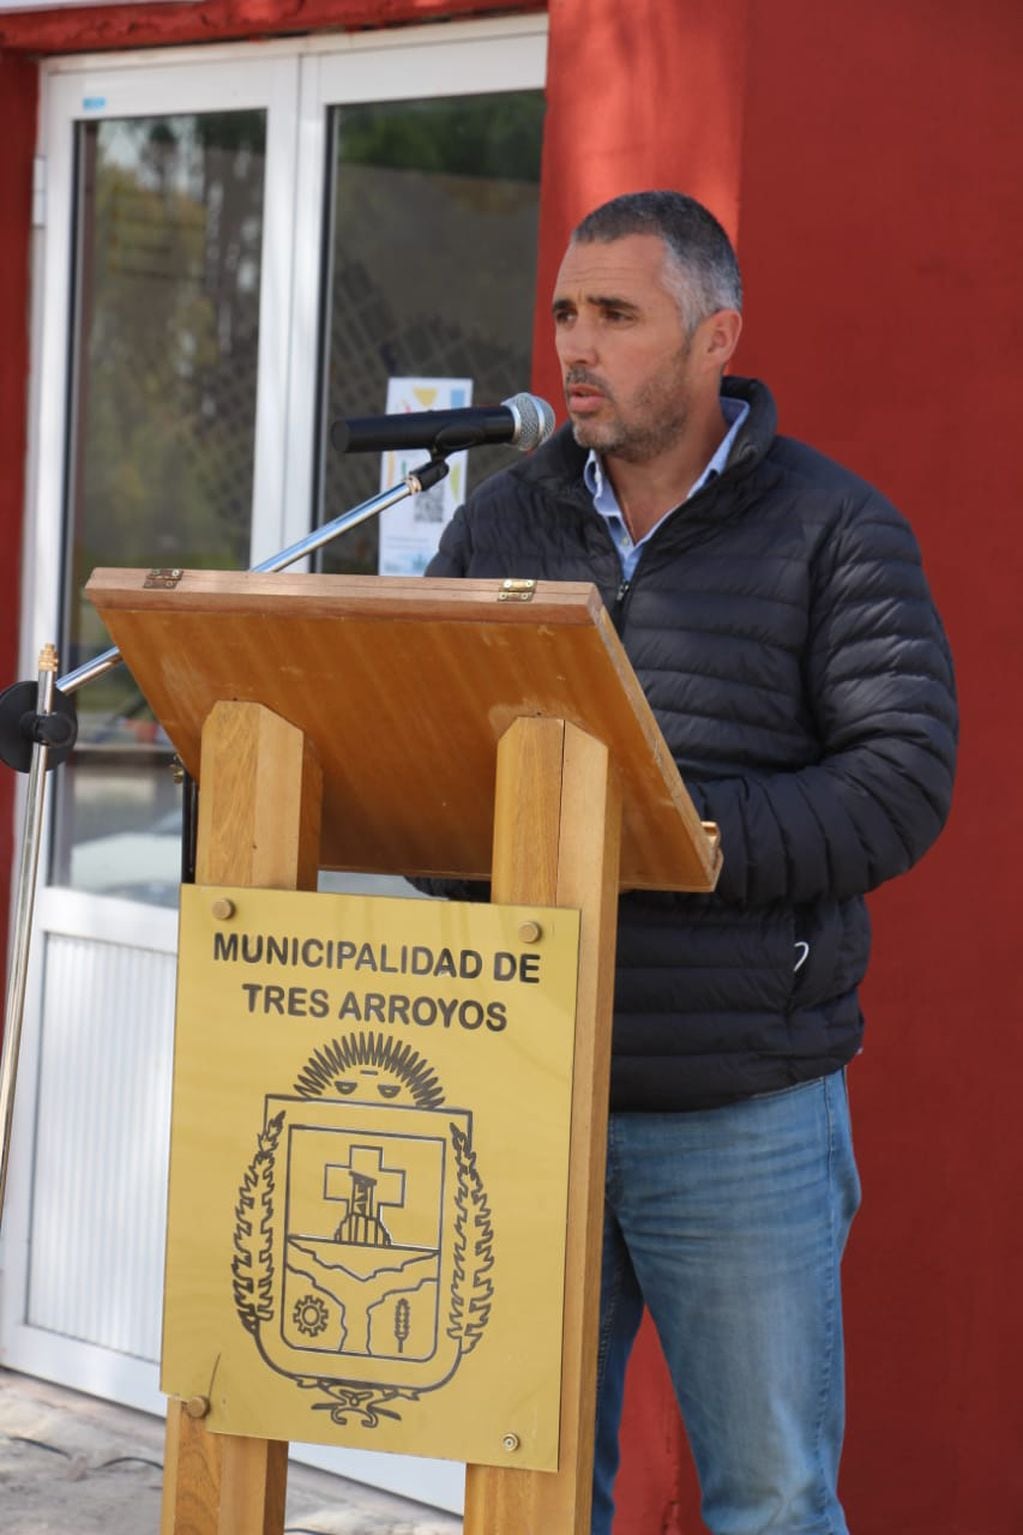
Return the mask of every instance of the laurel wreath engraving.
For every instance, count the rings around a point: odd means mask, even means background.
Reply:
[[[490,1210],[469,1137],[452,1121],[450,1125],[458,1173],[455,1230],[453,1249],[454,1267],[450,1320],[446,1335],[459,1341],[461,1355],[468,1354],[477,1344],[489,1320],[493,1293],[493,1283],[489,1273],[493,1267],[493,1233]]]
[[[258,1333],[259,1323],[273,1320],[272,1282],[273,1278],[272,1235],[275,1154],[285,1118],[282,1112],[269,1120],[266,1129],[259,1134],[256,1153],[246,1172],[235,1208],[234,1256],[232,1260],[233,1289],[236,1307],[243,1325],[253,1336]]]

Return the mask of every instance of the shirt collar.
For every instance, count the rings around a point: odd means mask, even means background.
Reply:
[[[728,428],[717,448],[698,478],[690,488],[683,500],[687,500],[701,489],[713,478],[723,472],[738,434],[750,411],[749,403],[737,398],[721,395],[720,406]],[[602,461],[596,451],[590,449],[583,471],[584,482],[593,499],[595,509],[603,515],[621,513],[610,479],[605,473]]]

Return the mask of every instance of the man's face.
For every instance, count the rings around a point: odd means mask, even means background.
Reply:
[[[658,236],[641,234],[612,241],[570,244],[557,279],[553,304],[556,340],[569,414],[578,444],[636,462],[649,462],[676,440],[686,423],[692,397],[691,356],[676,296],[665,284],[666,247]]]

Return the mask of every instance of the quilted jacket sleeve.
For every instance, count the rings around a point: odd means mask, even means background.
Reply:
[[[957,734],[954,682],[948,646],[926,584],[915,539],[900,514],[874,494],[839,520],[816,560],[804,681],[822,745],[820,761],[794,772],[747,771],[737,776],[686,780],[702,815],[721,827],[724,863],[718,894],[725,901],[758,904],[781,900],[793,903],[858,896],[908,869],[928,848],[944,824],[951,801]]]

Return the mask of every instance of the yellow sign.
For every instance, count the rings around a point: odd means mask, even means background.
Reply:
[[[162,1384],[168,1395],[209,1397],[213,1431],[545,1469],[557,1467],[565,1230],[579,920],[573,911],[187,886],[182,892]]]

